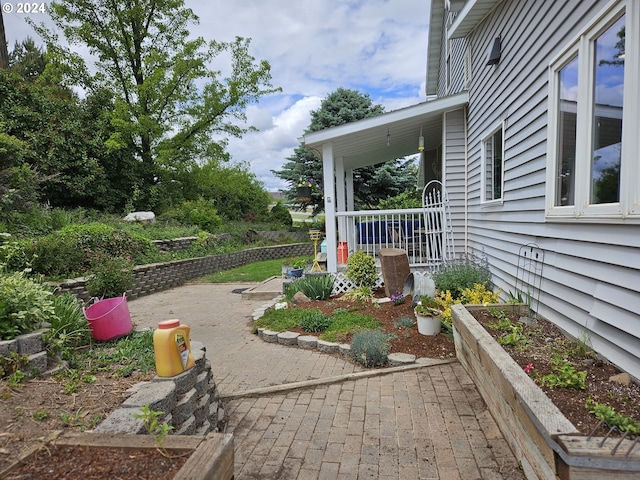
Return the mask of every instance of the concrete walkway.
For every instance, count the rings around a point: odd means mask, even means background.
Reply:
[[[256,284],[191,284],[128,302],[132,318],[137,325],[155,327],[159,321],[176,318],[191,327],[191,339],[204,343],[228,416],[227,432],[234,434],[236,480],[253,479],[524,479],[517,462],[472,382],[457,361],[374,370],[367,370],[338,356],[264,342],[251,332],[251,313],[265,304],[264,300],[242,299],[241,291]]]

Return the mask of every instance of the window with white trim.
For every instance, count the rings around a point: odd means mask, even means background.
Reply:
[[[483,139],[482,143],[483,169],[483,201],[489,202],[501,200],[503,195],[503,166],[504,162],[503,125],[500,125],[497,129],[493,130],[488,136]]]
[[[638,207],[640,170],[638,166],[638,106],[640,99],[638,84],[638,49],[630,46],[640,36],[640,8],[632,2],[621,1],[586,28],[570,46],[550,64],[549,121],[549,140],[547,178],[547,217],[584,218],[621,218],[640,213]]]

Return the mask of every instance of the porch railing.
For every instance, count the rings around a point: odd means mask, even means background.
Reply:
[[[361,250],[377,258],[380,248],[397,248],[405,250],[408,256],[410,267],[417,267],[433,270],[437,269],[449,255],[448,237],[444,235],[444,214],[442,209],[422,208],[395,210],[373,210],[336,212],[338,223],[339,241],[347,241],[349,254]]]

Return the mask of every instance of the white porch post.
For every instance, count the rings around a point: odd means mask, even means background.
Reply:
[[[327,272],[337,273],[337,243],[336,220],[335,214],[336,210],[335,182],[333,148],[332,143],[322,143],[323,181],[324,189],[325,224],[327,247]]]
[[[354,199],[353,176],[353,170],[351,169],[346,172],[346,184],[347,206],[347,211],[354,211],[355,206],[354,205]]]
[[[344,159],[341,157],[334,159],[336,194],[336,211],[341,212],[346,211],[345,180]],[[338,239],[342,242],[347,241],[346,234],[346,228],[345,217],[338,218]]]

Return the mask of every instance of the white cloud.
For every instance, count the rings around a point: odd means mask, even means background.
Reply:
[[[427,41],[428,3],[409,0],[318,0],[306,2],[292,2],[288,0],[216,0],[206,1],[186,0],[186,4],[200,17],[200,25],[193,28],[192,34],[210,40],[231,41],[237,36],[251,38],[250,53],[258,60],[266,60],[270,63],[274,86],[282,88],[282,94],[275,94],[248,108],[246,113],[249,122],[261,131],[248,134],[242,139],[229,139],[229,149],[234,161],[250,161],[251,168],[270,190],[285,187],[269,170],[280,169],[286,158],[291,155],[309,122],[309,112],[320,107],[320,100],[339,87],[351,88],[369,94],[374,103],[383,105],[387,111],[405,107],[425,100],[424,90]],[[4,15],[9,46],[33,33],[23,19],[13,15]],[[35,21],[44,21],[46,16],[40,15]],[[223,62],[213,68],[225,69]]]

